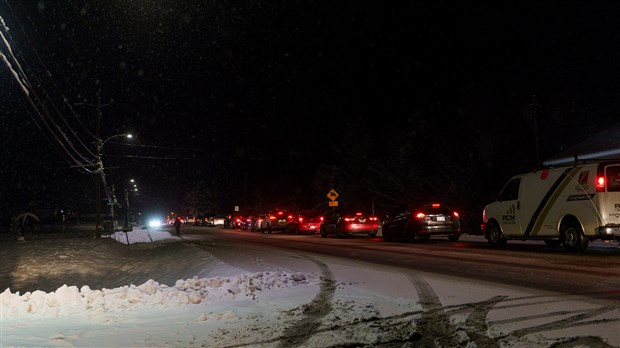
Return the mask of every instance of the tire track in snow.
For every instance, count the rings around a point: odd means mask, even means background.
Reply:
[[[282,336],[278,339],[280,343],[277,347],[297,347],[301,346],[311,338],[318,330],[321,324],[321,319],[331,312],[333,307],[332,301],[336,290],[336,283],[332,272],[326,264],[313,258],[307,257],[303,258],[314,262],[321,269],[322,275],[322,280],[319,292],[311,302],[305,306],[302,318],[284,330]]]
[[[413,346],[428,347],[432,347],[436,346],[445,347],[451,347],[460,346],[452,336],[456,328],[452,324],[449,316],[445,311],[441,302],[432,287],[421,277],[407,272],[406,275],[410,280],[415,288],[419,298],[419,303],[424,310],[419,319],[415,319],[417,334],[412,335],[417,341]]]

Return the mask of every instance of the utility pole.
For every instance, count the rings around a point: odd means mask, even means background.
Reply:
[[[101,129],[102,107],[111,105],[114,102],[112,98],[109,103],[102,105],[101,102],[101,91],[97,90],[96,94],[97,98],[97,104],[90,104],[86,102],[74,103],[74,105],[84,105],[96,108],[96,130],[95,134],[96,158],[97,163],[96,170],[95,186],[96,192],[96,204],[95,208],[96,212],[96,221],[95,238],[101,238],[102,232],[101,209],[101,187],[105,184],[104,175],[104,168],[102,160],[102,149],[104,144],[111,139],[116,137],[123,136],[132,137],[132,134],[119,134],[109,137],[105,140],[101,140]],[[113,207],[112,208],[112,217],[114,216]]]
[[[113,183],[111,186],[111,196],[110,210],[112,222],[112,230],[115,231],[116,225],[116,219],[114,211],[114,207],[116,203],[115,189],[115,185]]]
[[[96,187],[96,229],[95,234],[96,238],[101,238],[101,186],[103,179],[103,164],[101,158],[101,151],[102,143],[100,133],[100,127],[102,115],[100,94],[101,93],[97,92],[97,101],[96,124],[96,150],[97,164]]]
[[[123,229],[123,231],[128,231],[129,229],[128,213],[129,211],[129,189],[127,188],[125,188],[125,219]]]

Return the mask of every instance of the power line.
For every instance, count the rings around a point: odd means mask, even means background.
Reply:
[[[47,108],[46,104],[33,87],[24,71],[20,62],[14,54],[9,39],[12,39],[9,30],[2,17],[0,17],[1,25],[0,35],[4,44],[0,54],[5,66],[19,85],[27,100],[38,117],[39,121],[34,117],[33,120],[40,130],[43,130],[41,123],[54,140],[69,157],[73,162],[87,172],[92,172],[88,167],[94,166],[95,162],[92,158],[90,159],[77,149],[65,130],[57,123],[52,114]],[[69,133],[73,135],[77,142],[87,149],[87,155],[92,153],[80,139],[55,105],[44,88],[42,83],[35,75],[34,78],[38,83],[43,94],[48,102],[57,112]],[[15,18],[16,17],[14,12],[8,1],[4,0]],[[24,55],[18,50],[16,51],[22,56]],[[29,68],[26,61],[24,65]]]

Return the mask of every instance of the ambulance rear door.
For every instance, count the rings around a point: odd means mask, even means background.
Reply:
[[[612,164],[607,164],[601,163],[597,171],[596,186],[597,195],[599,195],[600,208],[603,225],[614,224],[620,224],[620,164],[616,163]]]

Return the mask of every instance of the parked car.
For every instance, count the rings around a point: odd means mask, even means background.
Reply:
[[[268,215],[266,214],[257,214],[259,215],[252,216],[250,228],[250,230],[254,232],[259,231],[263,231],[264,221],[268,219]]]
[[[223,226],[225,223],[226,217],[224,216],[217,215],[209,218],[210,224],[212,226]]]
[[[365,233],[372,237],[376,236],[378,232],[378,220],[376,216],[360,211],[341,211],[337,210],[332,213],[325,216],[320,228],[321,233],[321,237],[326,237],[330,234],[333,234],[339,237],[346,235]]]
[[[285,210],[278,210],[276,211],[267,213],[263,221],[261,226],[260,231],[264,233],[264,232],[271,233],[272,231],[279,230],[284,232],[287,231],[287,225],[289,220],[294,217]]]
[[[316,210],[302,210],[297,214],[293,216],[289,220],[287,224],[287,230],[293,233],[308,232],[313,233],[320,230],[321,223],[323,222],[324,218],[321,212]]]
[[[457,241],[461,234],[460,221],[458,212],[443,203],[427,203],[429,204],[413,205],[404,207],[393,213],[383,221],[382,228],[382,233],[384,241],[403,240],[424,240],[428,239],[432,236],[446,236],[452,241]]]
[[[230,229],[236,229],[241,227],[241,224],[243,220],[243,217],[239,214],[232,214],[227,216],[225,220],[224,227]]]
[[[257,221],[257,216],[253,215],[244,216],[240,223],[240,229],[243,230],[252,230],[253,224],[254,226],[256,219]]]

